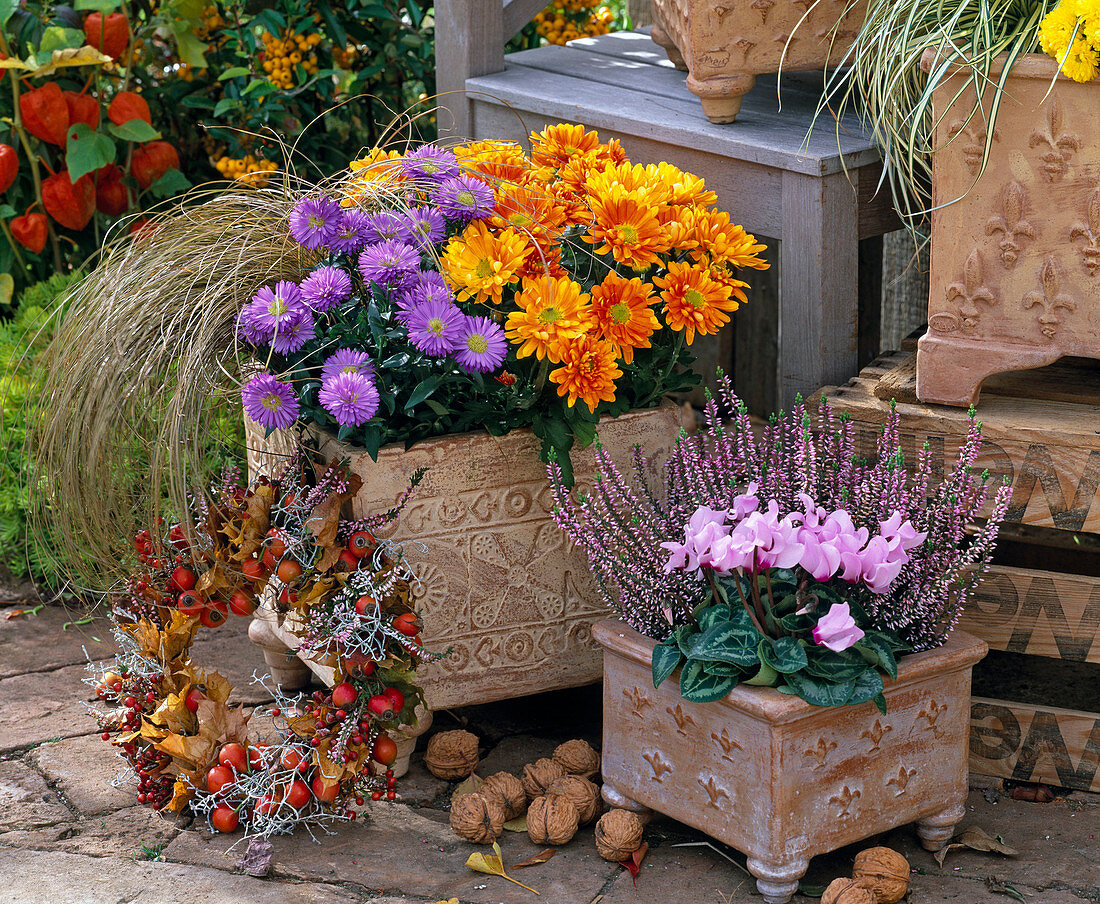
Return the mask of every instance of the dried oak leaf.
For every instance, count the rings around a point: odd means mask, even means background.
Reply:
[[[519,863],[513,865],[513,869],[525,868],[541,864],[546,862],[550,859],[557,853],[557,849],[547,849]]]
[[[220,563],[216,563],[199,577],[195,588],[196,592],[208,596],[212,596],[224,591],[228,591],[238,583],[236,579],[228,575]]]
[[[187,706],[185,701],[186,690],[182,696],[170,692],[154,712],[143,718],[143,737],[145,733],[144,729],[146,724],[162,729],[167,733],[188,735],[194,733],[197,729],[197,717]]]
[[[173,610],[163,631],[153,622],[147,619],[141,619],[136,623],[121,626],[135,638],[143,655],[167,663],[179,658],[190,648],[199,622],[185,615],[177,610]]]
[[[276,492],[273,486],[260,484],[247,499],[245,512],[235,519],[229,521],[219,530],[236,550],[231,557],[234,561],[241,562],[250,557],[259,549],[270,526],[270,511],[275,500]]]
[[[1005,844],[999,835],[995,837],[990,835],[978,826],[970,826],[961,833],[949,844],[933,855],[941,867],[945,859],[950,852],[958,850],[968,849],[981,852],[996,853],[1011,857],[1018,857],[1018,851]]]
[[[178,777],[173,786],[173,791],[172,796],[164,808],[168,811],[178,813],[182,811],[195,793],[195,787]]]
[[[343,493],[333,493],[316,506],[305,523],[314,535],[317,545],[326,550],[317,566],[318,571],[325,572],[338,562],[342,548],[338,547],[336,539],[340,521],[340,511],[344,503],[354,497],[362,485],[362,479],[353,474],[346,478],[348,490]]]

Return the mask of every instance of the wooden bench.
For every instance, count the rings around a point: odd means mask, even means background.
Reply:
[[[784,75],[781,112],[774,78],[763,77],[746,97],[736,124],[710,124],[679,72],[644,31],[624,32],[504,56],[503,43],[543,4],[514,0],[499,9],[493,1],[443,0],[435,5],[441,131],[452,136],[511,139],[526,143],[529,133],[557,121],[577,122],[598,130],[602,139],[619,138],[633,160],[646,163],[664,160],[704,177],[724,208],[750,232],[779,242],[778,349],[774,365],[775,403],[787,406],[797,391],[807,394],[828,383],[844,382],[878,351],[882,234],[899,228],[886,190],[877,192],[881,168],[879,155],[854,121],[838,125],[826,117],[811,136],[807,135],[822,83],[821,73]]]

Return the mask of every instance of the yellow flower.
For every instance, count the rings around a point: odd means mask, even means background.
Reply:
[[[1078,24],[1077,16],[1068,3],[1060,3],[1043,18],[1040,27],[1039,37],[1041,48],[1047,53],[1060,61],[1065,54]]]
[[[516,294],[515,301],[520,310],[510,313],[506,322],[506,337],[514,344],[521,344],[516,357],[523,358],[535,353],[538,360],[548,359],[553,363],[560,361],[564,348],[587,331],[590,323],[589,295],[581,292],[581,286],[567,277],[557,278],[549,277],[524,280],[522,291]]]
[[[559,396],[568,396],[567,404],[572,407],[579,398],[587,404],[590,411],[594,411],[601,401],[615,401],[615,381],[623,375],[617,364],[617,351],[611,343],[597,338],[591,334],[584,334],[564,347],[560,367],[550,373],[550,379],[558,384],[557,391]]]
[[[485,181],[492,183],[498,182],[519,183],[527,181],[532,169],[532,165],[518,144],[513,142],[486,140],[468,143],[454,148],[454,152],[465,168],[474,175],[486,177]]]
[[[584,126],[564,123],[546,127],[541,133],[531,133],[532,150],[531,159],[538,166],[560,167],[574,157],[595,151],[599,146],[598,132],[585,132]]]
[[[708,207],[717,203],[717,196],[715,192],[706,189],[704,178],[683,171],[667,162],[661,162],[655,166],[651,165],[646,168],[654,170],[655,174],[668,188],[670,196],[670,203],[677,205],[701,207]]]
[[[706,211],[695,217],[696,249],[691,252],[696,261],[702,261],[707,254],[716,262],[727,262],[733,266],[757,269],[768,269],[770,265],[758,256],[767,247],[759,243],[739,225],[731,223],[728,212]]]
[[[1068,77],[1078,82],[1089,82],[1097,76],[1099,70],[1100,56],[1083,37],[1078,37],[1073,43],[1061,66],[1061,71]]]
[[[501,185],[497,193],[497,201],[492,219],[493,223],[502,227],[512,227],[519,231],[529,234],[532,239],[541,245],[556,242],[566,221],[566,215],[558,198],[537,186]]]
[[[593,287],[591,294],[592,309],[598,335],[612,344],[625,363],[632,364],[634,348],[649,348],[651,344],[649,337],[660,328],[660,323],[650,306],[654,286],[637,278],[627,279],[612,271],[601,284]]]
[[[362,158],[352,161],[349,166],[353,176],[342,185],[345,197],[340,200],[344,207],[354,206],[362,200],[372,201],[406,179],[400,172],[401,153],[375,148]]]
[[[713,279],[707,270],[700,269],[687,263],[671,262],[668,266],[668,276],[654,278],[653,283],[663,289],[660,296],[665,300],[666,323],[671,329],[684,331],[687,344],[692,344],[696,333],[707,336],[729,321],[728,312],[737,310],[739,302],[730,298],[732,290],[730,286]]]
[[[589,175],[586,186],[587,193],[594,196],[608,196],[616,186],[655,207],[670,201],[672,193],[670,187],[658,174],[655,167],[647,167],[640,164],[632,165],[628,162],[618,165],[611,165]]]
[[[483,221],[474,221],[460,234],[451,238],[440,260],[441,270],[455,289],[461,302],[472,299],[480,302],[491,301],[495,304],[501,303],[503,288],[518,279],[518,272],[533,249],[524,236],[509,228],[495,235]]]
[[[609,195],[589,198],[594,220],[583,241],[600,246],[594,250],[599,254],[611,253],[616,261],[637,270],[645,270],[649,265],[660,262],[657,255],[670,249],[669,235],[661,226],[655,208],[619,186],[613,186]]]

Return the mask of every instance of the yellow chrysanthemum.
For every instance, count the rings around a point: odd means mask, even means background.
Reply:
[[[349,166],[353,176],[343,184],[344,196],[340,203],[345,207],[354,206],[363,200],[375,200],[379,193],[404,181],[400,166],[403,155],[399,152],[375,148],[362,158],[352,161]]]
[[[594,152],[600,147],[598,132],[587,132],[582,125],[564,124],[550,125],[540,133],[531,133],[532,152],[531,159],[537,166],[560,167],[574,157]]]
[[[1067,3],[1060,3],[1045,16],[1040,25],[1039,35],[1040,45],[1042,50],[1060,61],[1065,54],[1078,26],[1078,18],[1076,14]]]
[[[695,216],[695,224],[697,247],[691,254],[696,261],[701,261],[707,254],[714,261],[727,262],[734,266],[764,270],[769,268],[770,264],[757,256],[766,249],[765,245],[757,243],[754,236],[745,232],[742,226],[730,222],[729,214],[722,211],[706,211]]]
[[[646,168],[653,169],[656,176],[669,188],[671,204],[695,207],[709,207],[717,203],[717,193],[707,189],[703,178],[683,171],[668,162],[662,162]]]
[[[465,168],[474,176],[483,176],[489,183],[524,183],[529,177],[533,168],[520,146],[512,142],[485,140],[455,147],[454,152]]]
[[[550,379],[557,384],[558,396],[568,396],[567,404],[572,407],[579,398],[587,404],[590,411],[594,411],[601,401],[615,401],[615,381],[623,375],[617,364],[617,351],[611,343],[597,338],[591,334],[584,334],[564,348],[560,367],[550,373]]]
[[[620,165],[608,165],[600,170],[591,172],[586,182],[585,191],[592,196],[601,197],[610,195],[616,186],[654,206],[664,204],[671,200],[672,192],[671,188],[660,176],[655,167],[648,167],[638,164],[624,163]]]
[[[1082,83],[1092,81],[1100,71],[1100,56],[1082,36],[1074,41],[1061,65],[1061,71],[1068,77]]]
[[[517,293],[514,301],[520,310],[510,313],[506,322],[506,337],[514,344],[520,345],[516,356],[521,359],[534,353],[539,360],[547,359],[554,363],[560,362],[564,348],[588,330],[591,318],[588,294],[582,293],[580,285],[567,277],[526,279],[521,292]]]
[[[687,263],[671,262],[668,266],[668,276],[654,278],[653,283],[663,289],[661,296],[665,303],[666,323],[671,329],[684,331],[687,344],[692,344],[696,333],[707,336],[729,321],[728,313],[737,310],[739,302],[730,298],[732,288],[713,279],[707,270],[697,268]]]
[[[526,237],[509,228],[495,234],[481,221],[474,221],[460,234],[452,238],[440,260],[441,270],[455,289],[460,300],[492,301],[495,305],[501,302],[503,289],[518,279],[526,258],[533,250]]]
[[[666,207],[658,215],[662,225],[669,238],[670,250],[675,251],[689,251],[700,247],[696,227],[696,219],[702,212],[690,207]]]
[[[660,323],[650,306],[654,287],[638,278],[627,279],[612,271],[601,283],[593,287],[591,294],[591,306],[598,336],[611,343],[625,363],[632,364],[635,348],[649,348],[651,344],[649,337],[660,328]]]
[[[589,198],[594,222],[583,237],[584,241],[599,246],[595,249],[598,254],[611,253],[617,262],[641,271],[660,260],[657,255],[668,250],[670,246],[668,233],[661,226],[655,208],[615,185],[608,195]]]

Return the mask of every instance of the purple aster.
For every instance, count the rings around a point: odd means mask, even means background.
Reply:
[[[359,254],[358,263],[361,274],[367,282],[375,282],[387,288],[402,287],[410,283],[419,271],[420,255],[415,248],[402,242],[387,241],[366,248]]]
[[[368,244],[375,244],[392,240],[404,242],[407,238],[404,218],[400,213],[390,210],[383,210],[365,217],[362,234]]]
[[[507,354],[507,344],[503,329],[486,316],[467,316],[464,327],[459,332],[455,355],[456,360],[468,370],[486,373],[494,370],[502,364]]]
[[[297,419],[299,412],[299,404],[291,384],[280,381],[270,374],[262,372],[251,380],[243,387],[241,395],[245,413],[254,421],[267,429],[281,429],[291,426]]]
[[[372,378],[364,374],[343,372],[324,382],[318,396],[320,403],[336,420],[342,426],[358,426],[370,420],[379,408],[379,395]]]
[[[480,181],[468,175],[462,175],[445,181],[435,190],[432,199],[447,219],[465,223],[487,216],[493,212],[495,205],[495,197],[492,188]]]
[[[283,355],[297,351],[316,335],[313,312],[306,308],[297,318],[280,323],[271,341],[272,349],[277,353]]]
[[[352,280],[347,272],[337,266],[322,266],[312,273],[299,285],[304,302],[315,312],[324,313],[344,302],[352,295]]]
[[[302,314],[309,311],[298,285],[286,280],[277,283],[274,287],[264,286],[254,295],[252,300],[241,313],[240,320],[241,332],[248,341],[257,345],[270,342],[277,328],[281,331],[290,323],[300,318]]]
[[[340,349],[326,359],[322,368],[322,380],[327,381],[341,373],[358,373],[370,376],[374,375],[374,365],[367,353],[351,349]]]
[[[436,208],[428,206],[419,206],[408,212],[405,217],[404,224],[405,233],[411,243],[423,249],[439,242],[446,236],[446,224],[444,218]]]
[[[427,301],[418,305],[408,313],[408,333],[410,342],[418,349],[432,356],[443,356],[455,350],[461,331],[465,324],[466,317],[458,307],[452,303],[440,301]]]
[[[291,234],[295,240],[308,249],[316,250],[327,246],[335,235],[342,218],[342,208],[336,200],[325,197],[306,199],[299,202],[290,214],[289,225]]]
[[[420,178],[438,181],[458,176],[461,171],[457,157],[451,152],[428,143],[405,155],[401,163],[401,171],[405,176],[415,179]]]
[[[340,221],[328,246],[335,252],[351,254],[356,252],[373,239],[367,237],[371,219],[367,213],[357,208],[343,209]]]
[[[409,314],[414,307],[426,301],[439,301],[451,304],[455,303],[454,294],[446,280],[438,271],[430,270],[418,273],[412,281],[405,286],[397,298],[396,303],[398,309],[397,317],[400,322],[406,322]]]

